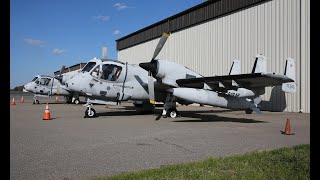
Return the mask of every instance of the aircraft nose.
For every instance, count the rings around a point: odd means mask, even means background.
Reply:
[[[28,92],[28,85],[24,85],[23,88],[23,92]]]

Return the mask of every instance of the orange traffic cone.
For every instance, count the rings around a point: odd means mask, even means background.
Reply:
[[[290,120],[288,117],[286,123],[285,127],[285,131],[283,132],[282,130],[282,134],[288,135],[292,135],[295,134],[291,132],[291,127]]]
[[[43,120],[51,120],[49,109],[48,103],[47,102],[46,107],[43,117]]]
[[[56,98],[55,102],[58,102],[58,96],[56,96]]]
[[[21,97],[20,103],[24,103],[24,99],[25,98]]]
[[[16,105],[14,98],[13,97],[11,104],[12,105]]]

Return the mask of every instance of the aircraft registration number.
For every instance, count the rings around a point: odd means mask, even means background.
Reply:
[[[236,97],[239,97],[240,95],[240,93],[231,92],[227,92],[227,96],[228,95]]]

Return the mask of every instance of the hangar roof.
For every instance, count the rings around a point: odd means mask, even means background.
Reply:
[[[65,73],[77,70],[82,68],[88,63],[79,63],[72,66],[68,67],[66,67],[62,73],[62,74]],[[60,70],[56,71],[54,73],[55,76],[59,75],[60,71]]]
[[[210,20],[222,17],[226,15],[252,7],[271,0],[209,0],[186,10],[177,14],[162,20],[128,35],[116,40],[117,50],[122,50],[157,38],[161,36],[163,32],[173,32],[182,30],[186,28],[200,24]]]

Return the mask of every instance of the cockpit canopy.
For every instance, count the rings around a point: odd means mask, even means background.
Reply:
[[[114,64],[103,64],[102,67],[102,72],[100,75],[100,65],[95,68],[92,72],[91,75],[94,77],[99,78],[103,80],[112,81],[116,81],[119,77],[121,73],[122,69],[122,67]]]
[[[38,78],[35,82],[36,84],[48,86],[51,80],[51,78],[47,77],[42,77]]]

